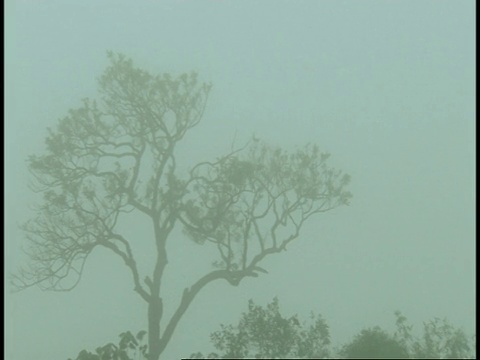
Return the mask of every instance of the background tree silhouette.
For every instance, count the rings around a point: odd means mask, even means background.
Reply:
[[[309,323],[305,322],[300,323],[298,316],[284,317],[280,312],[278,299],[274,298],[272,302],[265,307],[255,305],[251,299],[248,304],[248,312],[243,313],[237,326],[227,325],[221,325],[221,330],[211,333],[211,339],[214,346],[220,353],[210,353],[207,358],[268,358],[277,359],[286,358],[319,359],[328,358],[329,354],[330,337],[328,325],[322,317],[312,315]],[[198,352],[191,355],[190,358],[204,358],[202,353]]]
[[[392,336],[377,326],[375,327],[361,330],[361,332],[355,336],[353,341],[343,346],[340,352],[343,358],[386,359],[393,358],[402,359],[409,358],[408,348],[398,341]]]
[[[426,359],[472,359],[476,358],[474,337],[470,340],[466,333],[460,328],[455,327],[445,319],[442,320],[437,318],[423,323],[423,332],[420,337],[413,335],[413,326],[408,324],[406,317],[397,311],[395,312],[396,322],[396,330],[394,334],[390,334],[386,331],[377,326],[372,328],[367,328],[360,331],[351,342],[346,344],[340,349],[339,354],[345,358],[403,358]]]
[[[435,319],[424,323],[422,336],[416,336],[413,332],[413,326],[408,324],[406,317],[399,312],[395,312],[396,322],[396,329],[393,334],[377,326],[363,329],[356,334],[352,340],[334,349],[330,347],[332,343],[328,325],[320,315],[311,315],[310,322],[300,321],[297,315],[286,317],[281,314],[278,299],[274,298],[272,302],[264,307],[255,305],[251,299],[248,304],[248,311],[242,314],[237,325],[221,325],[219,330],[211,334],[211,341],[216,350],[207,355],[199,352],[190,355],[191,359],[211,358],[215,359],[248,358],[271,359],[293,358],[304,359],[337,358],[351,358],[380,359],[395,358],[402,359],[411,358],[434,359],[475,359],[475,340],[469,338],[461,328],[456,328],[446,320]]]
[[[47,136],[45,155],[31,155],[27,165],[34,177],[33,189],[44,195],[36,210],[36,216],[23,226],[28,238],[29,265],[12,277],[13,285],[19,290],[38,284],[43,290],[69,291],[79,283],[87,257],[99,246],[120,257],[131,272],[135,290],[148,306],[148,355],[150,360],[157,360],[169,342],[179,321],[199,291],[211,282],[222,279],[233,285],[238,285],[242,279],[267,272],[259,265],[266,256],[286,250],[287,245],[299,236],[301,228],[310,217],[349,203],[351,194],[346,190],[350,177],[327,166],[328,154],[321,153],[317,146],[311,145],[291,153],[265,145],[257,140],[216,160],[197,163],[186,175],[178,172],[175,148],[187,132],[198,124],[203,116],[211,85],[199,82],[195,73],[172,76],[168,74],[154,75],[133,66],[133,62],[122,55],[109,53],[110,64],[98,81],[101,97],[98,101],[84,98],[82,106],[71,110]],[[162,280],[168,262],[167,241],[176,226],[180,226],[194,242],[213,245],[219,253],[214,268],[185,289],[171,318],[164,318]],[[152,239],[130,238],[119,230],[119,222],[132,212],[143,215],[151,222],[154,232]],[[151,241],[155,263],[150,272],[142,275],[132,250],[132,241]]]

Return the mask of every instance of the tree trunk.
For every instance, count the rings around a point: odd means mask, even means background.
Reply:
[[[163,306],[161,298],[157,297],[153,297],[149,303],[148,308],[148,338],[149,360],[158,360],[160,356],[160,322],[162,315],[163,310]]]

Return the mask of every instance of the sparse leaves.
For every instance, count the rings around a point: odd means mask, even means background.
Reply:
[[[76,284],[80,277],[85,257],[97,246],[107,247],[128,262],[136,278],[135,263],[128,249],[128,242],[123,238],[122,244],[118,244],[120,236],[116,231],[116,225],[120,214],[136,209],[146,214],[162,225],[166,234],[172,229],[175,218],[172,214],[178,207],[179,198],[183,195],[184,188],[175,175],[174,148],[188,130],[197,124],[203,113],[210,86],[199,84],[196,74],[182,75],[176,78],[168,75],[154,76],[143,70],[134,67],[132,61],[121,55],[109,53],[110,65],[99,79],[99,83],[103,98],[100,102],[84,98],[81,106],[68,112],[55,128],[49,129],[45,154],[29,156],[28,166],[34,178],[32,189],[44,194],[43,201],[38,207],[37,217],[25,224],[24,229],[28,234],[30,245],[27,251],[32,259],[32,265],[13,278],[14,288],[19,289],[37,284],[48,290],[67,290]]]
[[[105,345],[97,348],[94,354],[85,350],[81,351],[75,360],[146,360],[148,357],[147,348],[147,344],[144,344],[142,340],[147,331],[139,331],[135,337],[130,331],[119,334],[120,339],[118,345],[111,343]]]
[[[348,203],[351,195],[346,189],[350,180],[349,176],[327,166],[328,155],[320,153],[316,146],[308,146],[304,149],[291,153],[278,149],[274,149],[256,140],[250,145],[245,154],[241,152],[228,155],[214,163],[201,163],[191,171],[187,189],[191,195],[186,197],[182,207],[182,218],[186,233],[196,242],[203,243],[207,241],[215,244],[218,248],[221,261],[215,264],[225,264],[225,269],[230,270],[234,267],[244,270],[257,264],[257,259],[262,258],[270,251],[275,252],[284,249],[288,243],[297,237],[303,224],[309,217]]]

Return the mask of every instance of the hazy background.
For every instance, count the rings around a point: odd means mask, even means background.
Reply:
[[[26,239],[17,226],[33,215],[29,209],[36,199],[28,188],[27,155],[43,151],[47,129],[83,98],[96,96],[96,79],[107,65],[106,50],[120,51],[133,58],[135,64],[155,73],[197,70],[202,80],[214,83],[204,120],[185,139],[178,158],[186,166],[227,153],[234,138],[239,145],[253,133],[274,145],[290,148],[312,142],[332,153],[331,164],[352,174],[352,204],[313,219],[286,252],[271,258],[264,264],[271,274],[245,280],[236,289],[220,281],[204,289],[186,313],[163,357],[173,359],[210,349],[209,334],[223,323],[237,322],[250,297],[263,306],[277,294],[284,314],[306,317],[311,310],[326,317],[334,343],[347,341],[364,326],[394,327],[394,310],[400,310],[421,330],[421,321],[443,316],[472,334],[475,330],[475,158],[474,1],[198,1],[65,1],[10,0],[6,2],[5,175],[6,273],[13,271],[25,260],[20,250]],[[119,259],[99,250],[88,260],[83,280],[74,291],[66,293],[42,292],[35,288],[11,295],[6,291],[6,358],[13,360],[46,360],[74,358],[82,348],[91,349],[117,339],[119,332],[146,328],[146,308],[133,289],[130,274]],[[182,289],[192,283],[210,265],[203,259],[204,249],[179,236],[172,240],[166,287],[168,310],[177,305]],[[136,235],[149,236],[140,220],[131,231]]]

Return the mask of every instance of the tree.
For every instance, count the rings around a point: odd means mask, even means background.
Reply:
[[[243,313],[237,326],[227,325],[221,325],[221,330],[215,332],[210,336],[214,346],[221,354],[213,353],[209,354],[208,358],[254,358],[265,359],[300,358],[305,359],[318,358],[328,358],[330,340],[329,329],[324,319],[320,316],[311,315],[311,323],[300,323],[297,315],[288,318],[281,316],[278,299],[274,298],[272,302],[265,308],[254,304],[251,299],[248,304],[248,312]],[[191,358],[203,358],[202,353],[191,354]]]
[[[423,334],[421,338],[413,340],[411,336],[404,340],[404,343],[410,344],[410,353],[413,358],[420,359],[475,359],[475,345],[474,338],[470,341],[464,331],[460,328],[456,328],[445,319],[435,318],[434,319],[423,323]],[[400,318],[401,315],[396,315]]]
[[[263,258],[285,250],[299,235],[303,224],[313,216],[349,203],[351,194],[346,190],[350,177],[326,165],[329,154],[321,153],[317,146],[310,145],[291,153],[268,146],[256,140],[215,160],[198,163],[187,173],[178,172],[175,149],[187,132],[198,124],[203,116],[211,85],[199,82],[196,73],[173,76],[168,74],[154,75],[133,66],[132,61],[122,55],[109,53],[110,64],[98,81],[101,98],[97,101],[84,98],[82,106],[71,110],[47,136],[45,154],[29,156],[28,165],[34,179],[34,190],[44,195],[35,216],[23,226],[28,238],[30,263],[12,278],[16,290],[38,285],[44,290],[65,291],[73,289],[80,280],[86,259],[99,246],[121,258],[131,273],[135,291],[145,302],[148,309],[148,354],[150,360],[157,360],[165,349],[183,315],[199,291],[211,282],[222,279],[235,286],[247,277],[255,277],[267,271],[259,266]],[[166,244],[177,225],[197,244],[209,244],[219,252],[214,268],[183,291],[180,302],[170,319],[164,319],[162,278],[169,260]],[[154,234],[152,239],[135,239],[135,241],[151,241],[155,263],[149,274],[141,274],[132,251],[132,240],[118,230],[119,220],[133,212],[140,214],[152,223]]]
[[[376,325],[374,328],[364,329],[358,334],[357,334],[352,342],[346,345],[344,345],[340,352],[341,357],[349,359],[352,358],[379,359],[395,358],[402,359],[409,358],[408,348],[393,337]]]
[[[422,337],[418,338],[412,334],[413,326],[408,324],[406,318],[399,311],[395,312],[396,320],[396,330],[394,334],[390,334],[378,327],[363,329],[360,333],[356,335],[353,341],[343,346],[340,352],[341,356],[347,358],[412,358],[435,359],[475,359],[475,347],[474,343],[470,344],[467,336],[462,329],[456,328],[445,319],[440,321],[439,317],[427,322],[424,322],[423,333]]]

